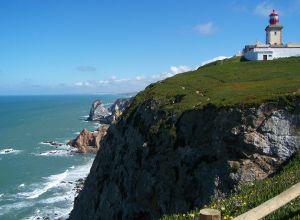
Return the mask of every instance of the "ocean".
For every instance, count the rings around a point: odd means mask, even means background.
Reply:
[[[74,187],[78,179],[86,177],[90,169],[95,155],[89,154],[84,155],[74,152],[74,148],[66,145],[69,140],[75,138],[84,127],[94,131],[100,124],[85,121],[88,115],[92,102],[99,97],[107,107],[111,104],[119,97],[115,95],[71,95],[69,96],[0,96],[0,219],[8,220],[13,219],[42,219],[46,217],[50,219],[57,219],[61,217],[67,217],[72,208],[75,195]],[[60,146],[53,146],[42,142],[53,141],[63,144]]]

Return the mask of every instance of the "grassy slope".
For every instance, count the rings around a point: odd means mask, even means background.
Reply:
[[[286,95],[300,95],[300,58],[294,58],[280,59],[272,61],[240,62],[240,57],[235,57],[227,60],[214,62],[198,69],[198,70],[180,74],[149,86],[142,92],[137,95],[129,111],[145,100],[152,98],[161,102],[161,109],[179,114],[185,110],[193,108],[201,108],[209,103],[218,106],[226,106],[250,104],[250,105],[260,103],[267,100],[273,100]]]
[[[294,157],[283,169],[279,174],[272,178],[269,178],[261,181],[257,181],[250,185],[241,186],[241,189],[237,192],[232,194],[228,197],[224,199],[220,200],[214,200],[208,207],[217,209],[222,212],[222,219],[231,219],[251,209],[256,207],[260,204],[267,200],[272,198],[277,195],[281,192],[295,184],[300,182],[300,151]],[[298,196],[298,199],[294,200],[264,219],[268,220],[285,220],[289,219],[292,220],[300,219],[300,199]],[[163,217],[163,220],[186,219],[199,219],[199,209],[192,211],[189,213]]]
[[[124,115],[127,116],[140,104],[149,99],[156,99],[160,104],[160,108],[168,113],[180,115],[183,111],[194,108],[203,108],[205,105],[212,104],[219,107],[225,106],[244,105],[256,105],[266,101],[272,100],[276,101],[282,98],[300,96],[300,58],[292,58],[273,60],[275,61],[240,62],[240,57],[236,57],[227,60],[214,62],[198,69],[198,70],[180,74],[149,86],[142,92],[137,95],[130,107]],[[252,186],[242,186],[241,190],[237,193],[230,195],[227,199],[213,202],[208,206],[220,209],[225,209],[222,212],[224,219],[230,219],[230,216],[236,216],[260,204],[268,199],[273,197],[292,185],[300,181],[300,156],[299,153],[291,163],[275,178],[257,182]],[[268,219],[300,219],[300,198],[270,216]],[[198,210],[195,210],[188,214],[172,216],[167,216],[163,219],[192,219],[197,216]]]

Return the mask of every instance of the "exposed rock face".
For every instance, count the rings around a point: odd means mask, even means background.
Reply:
[[[72,146],[76,148],[77,148],[79,153],[96,153],[99,149],[101,145],[100,144],[102,139],[106,134],[108,127],[109,126],[101,126],[100,128],[92,132],[88,131],[87,129],[83,129],[80,133],[75,139],[68,142],[68,145]]]
[[[69,219],[158,219],[162,214],[184,212],[209,202],[211,196],[221,196],[230,191],[238,183],[264,178],[272,173],[300,147],[300,100],[296,99],[293,104],[295,110],[291,111],[282,105],[264,104],[255,108],[228,108],[218,109],[212,106],[199,110],[193,110],[185,112],[177,120],[175,116],[168,116],[163,112],[159,110],[157,102],[152,100],[146,102],[137,107],[126,120],[122,118],[117,124],[112,125],[101,143],[102,147],[96,157],[84,187],[75,201],[74,207]],[[163,120],[164,124],[158,124]]]
[[[103,120],[110,115],[109,111],[106,109],[101,101],[102,100],[95,100],[92,104],[91,110],[90,111],[89,116],[87,120],[90,121],[99,121]]]
[[[112,114],[113,115],[117,116],[116,117],[117,119],[120,115],[120,113],[124,112],[127,107],[129,106],[132,101],[132,98],[120,98],[116,100],[108,109]]]
[[[107,109],[105,108],[100,100],[97,100],[93,102],[92,107],[90,111],[89,118],[86,120],[91,121],[98,121],[103,124],[110,124],[117,120],[125,110],[130,104],[132,100],[132,98],[120,98],[115,101],[113,105],[112,105]]]
[[[90,111],[89,117],[87,120],[95,121],[99,121],[100,123],[105,124],[98,129],[93,132],[91,132],[86,129],[82,130],[81,132],[75,139],[68,142],[68,145],[78,148],[78,153],[95,153],[99,150],[100,146],[100,142],[105,135],[108,129],[109,125],[119,119],[123,112],[130,104],[132,99],[130,98],[121,98],[116,100],[112,106],[108,109],[105,108],[102,103],[100,99],[93,102],[92,107]],[[53,142],[48,142],[51,144]]]

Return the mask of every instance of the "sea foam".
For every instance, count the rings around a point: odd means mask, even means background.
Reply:
[[[7,148],[0,150],[0,154],[4,155],[5,154],[16,154],[20,152],[20,150],[16,150],[12,148]]]
[[[48,216],[52,219],[60,217],[67,217],[73,207],[73,202],[77,194],[77,193],[74,189],[76,185],[76,181],[81,178],[85,178],[88,174],[93,161],[91,158],[86,164],[79,166],[72,166],[64,172],[57,174],[44,178],[45,182],[32,184],[32,185],[27,187],[35,190],[19,193],[18,195],[27,199],[27,201],[31,201],[31,205],[42,204],[46,205],[51,204],[51,208],[44,209],[37,211],[30,216],[28,216],[28,219],[35,219],[38,217],[43,217]],[[46,199],[41,196],[48,191],[52,195]],[[63,203],[65,207],[63,209],[60,205]]]
[[[20,195],[25,197],[28,199],[33,199],[37,198],[48,191],[49,190],[55,187],[60,184],[61,181],[65,179],[68,173],[68,169],[64,172],[56,175],[52,175],[46,178],[44,178],[48,181],[42,185],[42,187],[36,189],[30,192],[17,193]]]

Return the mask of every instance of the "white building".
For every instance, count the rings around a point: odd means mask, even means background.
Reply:
[[[278,13],[274,9],[270,16],[269,25],[265,28],[266,34],[266,43],[264,44],[259,42],[254,45],[246,45],[243,51],[243,57],[248,60],[272,60],[278,58],[282,58],[296,56],[300,56],[300,44],[295,43],[291,43],[283,44],[282,41],[282,32],[283,26],[280,25],[279,21],[279,17]]]

